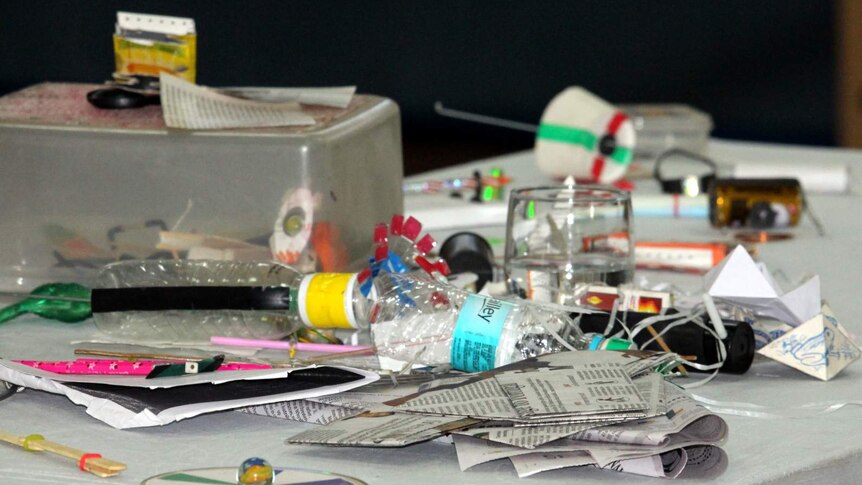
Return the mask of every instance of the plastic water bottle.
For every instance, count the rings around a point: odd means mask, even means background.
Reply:
[[[631,343],[624,340],[583,333],[566,312],[524,300],[503,300],[464,291],[431,278],[413,274],[387,274],[377,278],[374,282],[379,297],[374,301],[369,317],[374,344],[379,354],[404,361],[428,365],[448,364],[455,369],[470,372],[481,372],[513,362],[547,353],[569,350],[621,350],[631,348]]]
[[[114,337],[137,341],[207,341],[214,335],[263,339],[280,339],[303,327],[356,329],[367,325],[367,319],[359,316],[368,314],[368,300],[360,294],[356,273],[319,273],[305,274],[291,267],[271,262],[247,262],[192,260],[147,260],[119,262],[107,265],[99,274],[97,288],[92,290],[91,302],[94,321],[99,330]]]

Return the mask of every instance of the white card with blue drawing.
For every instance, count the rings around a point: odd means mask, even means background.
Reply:
[[[758,353],[825,381],[832,378],[851,363],[859,359],[862,352],[840,324],[828,306],[824,304],[820,314],[808,320],[761,349]]]

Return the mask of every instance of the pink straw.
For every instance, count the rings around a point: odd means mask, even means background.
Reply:
[[[218,336],[213,336],[210,340],[211,344],[240,347],[249,347],[269,349],[276,349],[289,350],[292,348],[298,351],[328,353],[341,353],[368,350],[372,348],[367,346],[300,342],[294,343],[288,341],[278,340],[252,339]]]

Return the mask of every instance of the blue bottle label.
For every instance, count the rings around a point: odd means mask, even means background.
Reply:
[[[473,294],[467,297],[459,313],[453,334],[452,345],[450,359],[452,368],[468,372],[480,372],[489,370],[494,368],[496,351],[505,321],[514,304],[481,295]]]

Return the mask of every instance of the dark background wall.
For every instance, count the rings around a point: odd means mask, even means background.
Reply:
[[[392,97],[401,106],[407,173],[533,146],[531,135],[436,116],[432,104],[439,100],[451,107],[535,124],[549,100],[568,85],[582,85],[611,102],[674,102],[690,104],[712,115],[715,123],[714,136],[762,141],[830,145],[835,141],[834,104],[835,93],[834,6],[830,1],[753,0],[699,1],[573,1],[409,0],[343,1],[309,0],[225,1],[5,0],[0,3],[1,95],[40,81],[102,82],[113,71],[112,35],[116,10],[194,17],[198,33],[198,83],[208,85],[318,86],[356,84],[360,91]]]

